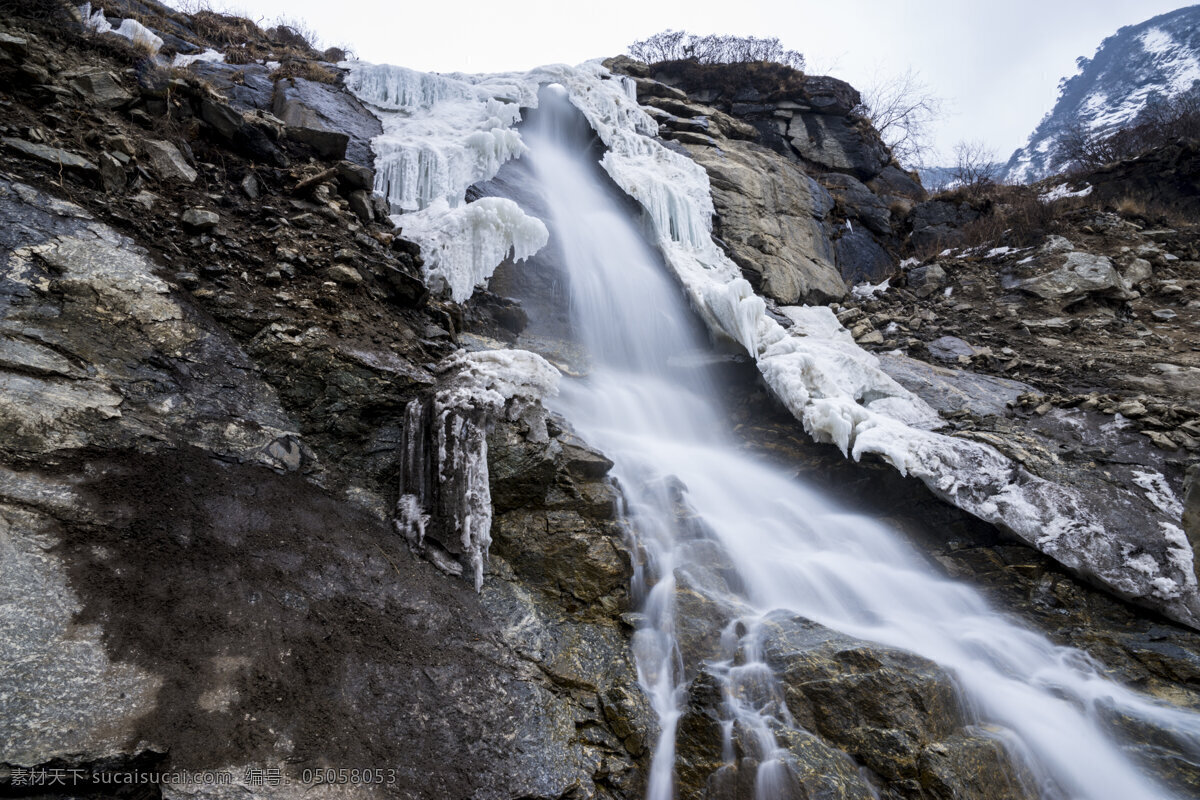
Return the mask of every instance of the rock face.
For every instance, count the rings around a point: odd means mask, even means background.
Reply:
[[[766,295],[785,303],[823,302],[843,296],[846,288],[834,265],[834,256],[823,220],[833,206],[828,194],[806,174],[783,161],[776,153],[753,143],[726,139],[716,147],[688,145],[698,163],[708,170],[719,222],[713,233],[727,245],[730,256]]]
[[[980,213],[965,201],[957,202],[936,199],[917,205],[908,217],[911,231],[910,240],[913,247],[919,250],[937,247],[949,247],[961,244],[963,240],[963,235],[960,229],[966,224],[979,218]]]
[[[0,738],[8,762],[30,768],[60,758],[71,764],[140,753],[185,770],[298,760],[310,765],[362,759],[388,766],[404,796],[560,796],[577,785],[604,785],[613,797],[638,797],[653,720],[629,660],[628,633],[616,618],[628,608],[629,561],[623,550],[605,461],[568,437],[536,445],[511,426],[495,432],[497,576],[481,598],[414,559],[377,513],[376,487],[343,486],[362,499],[347,499],[321,484],[346,481],[316,438],[306,437],[262,372],[294,345],[268,336],[245,350],[161,279],[145,252],[77,207],[54,200],[23,184],[2,181],[0,191],[5,264],[0,419],[0,518],[5,536],[6,659],[26,665],[12,686],[20,700],[5,713]],[[513,734],[525,743],[518,754],[503,744]],[[372,369],[395,374],[382,359]],[[87,633],[70,632],[73,618]]]
[[[273,112],[287,127],[287,136],[310,146],[321,156],[330,159],[345,159],[368,168],[374,163],[369,140],[383,131],[380,122],[364,108],[354,96],[328,84],[297,78],[280,80],[274,85]]]
[[[904,210],[925,197],[920,185],[890,162],[888,151],[868,124],[854,113],[861,100],[851,86],[835,79],[795,74],[760,76],[752,69],[736,65],[663,64],[650,69],[635,62],[612,60],[609,66],[634,74],[639,99],[660,123],[660,136],[680,143],[709,173],[715,210],[714,234],[760,294],[784,304],[827,302],[844,296],[847,283],[882,280],[894,272],[899,241],[894,232],[893,207]]]
[[[161,179],[180,181],[187,183],[195,182],[197,175],[197,171],[187,164],[177,147],[169,142],[158,140],[146,140],[143,145],[147,156],[154,170]]]
[[[54,94],[80,126],[0,149],[0,593],[0,672],[5,676],[0,718],[0,781],[8,792],[13,772],[36,767],[81,769],[82,781],[123,769],[217,770],[248,797],[330,793],[413,798],[640,797],[656,724],[631,663],[629,586],[632,569],[605,460],[553,420],[540,438],[521,420],[501,420],[492,431],[493,550],[481,592],[413,554],[391,524],[400,483],[405,408],[436,389],[438,377],[425,367],[454,352],[455,322],[445,308],[426,306],[418,250],[372,214],[358,216],[346,198],[373,182],[369,165],[308,161],[309,146],[269,134],[279,121],[181,80],[169,108],[190,132],[169,141],[148,130],[161,97],[138,89],[120,110],[68,88]],[[21,131],[46,130],[36,89],[13,77],[26,64],[62,73],[82,51],[123,82],[125,72],[72,30],[46,25],[4,50],[25,62],[0,61],[0,84]],[[383,786],[313,787],[303,770],[353,764],[381,769]],[[171,797],[214,797],[229,789],[152,785],[145,790]],[[63,169],[67,155],[111,168],[103,187],[88,170]],[[238,143],[246,127],[260,131],[283,158]],[[246,766],[280,772],[278,787],[247,779]],[[72,153],[58,137],[85,143]]]

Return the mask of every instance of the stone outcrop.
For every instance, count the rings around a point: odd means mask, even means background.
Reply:
[[[759,75],[753,66],[670,63],[652,67],[616,58],[607,64],[634,77],[640,102],[647,106],[660,125],[660,135],[681,144],[709,173],[715,210],[714,235],[760,293],[783,304],[827,302],[845,296],[846,284],[882,280],[895,271],[900,242],[894,230],[903,220],[892,216],[926,197],[921,185],[892,163],[888,151],[870,125],[856,113],[861,101],[853,87],[835,79],[794,73]]]
[[[750,720],[729,716],[730,695],[765,712],[767,725],[781,751],[774,754],[780,790],[802,795],[853,799],[884,796],[921,797],[1033,798],[1026,781],[996,736],[970,725],[949,675],[931,662],[907,653],[838,634],[809,620],[778,612],[748,625],[736,620],[750,610],[721,599],[732,595],[720,576],[727,558],[714,541],[696,541],[692,552],[708,552],[711,567],[702,574],[679,573],[676,600],[682,624],[678,633],[686,664],[701,664],[691,678],[677,733],[679,797],[752,800],[763,759],[762,746]],[[730,690],[730,665],[740,666],[757,650],[775,677],[749,677]],[[730,650],[730,630],[742,637]]]
[[[322,157],[330,159],[345,159],[360,165],[369,166],[374,162],[369,140],[383,131],[379,122],[351,93],[331,89],[329,84],[298,78],[287,78],[275,83],[273,98],[273,113],[284,123],[288,137],[310,146]]]
[[[1195,559],[1181,512],[1186,473],[1200,447],[1200,429],[1193,385],[1198,366],[1186,341],[1197,307],[1193,275],[1198,251],[1193,226],[1147,229],[1141,223],[1095,207],[1090,199],[1072,199],[1075,206],[1053,222],[1055,233],[1036,235],[1034,243],[994,241],[972,248],[949,248],[907,268],[901,286],[841,305],[837,315],[862,346],[878,350],[883,369],[941,413],[957,436],[987,443],[1034,474],[1074,490],[1102,515],[1104,528],[1122,547],[1102,558],[1071,565],[1086,575],[1104,569],[1114,576],[1137,568],[1137,559],[1167,532],[1165,556],[1183,566]],[[1194,567],[1164,589],[1189,592]],[[914,209],[913,220],[928,209],[954,209],[953,203],[934,201]],[[1005,211],[980,203],[981,221]],[[1153,605],[1160,595],[1139,593],[1137,602]]]
[[[845,286],[834,265],[834,255],[823,220],[833,206],[828,194],[806,174],[781,161],[777,153],[750,142],[722,140],[716,146],[686,145],[709,173],[718,220],[713,233],[726,245],[729,255],[765,294],[784,303],[823,302],[844,296]]]

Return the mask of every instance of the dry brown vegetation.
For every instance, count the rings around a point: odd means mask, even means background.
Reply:
[[[1145,227],[1181,227],[1193,224],[1197,221],[1177,208],[1137,192],[1132,192],[1106,205],[1106,210],[1110,210],[1129,220],[1136,222]]]
[[[247,18],[224,14],[204,9],[192,15],[191,26],[200,38],[218,45],[225,46],[238,45],[265,38],[263,32],[254,21]]]
[[[336,83],[339,78],[338,73],[329,70],[310,60],[290,59],[282,63],[270,76],[271,80],[302,78],[307,80],[324,83]]]
[[[804,73],[789,66],[772,62],[756,62],[732,64],[708,64],[686,59],[657,63],[652,66],[656,75],[669,76],[669,80],[687,91],[697,89],[717,90],[719,99],[728,100],[748,90],[753,90],[759,93],[763,102],[793,97],[802,92],[805,82]]]

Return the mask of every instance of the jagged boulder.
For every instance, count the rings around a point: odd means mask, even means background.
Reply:
[[[900,204],[909,209],[916,203],[922,202],[927,199],[927,193],[923,186],[908,173],[893,164],[889,164],[877,175],[867,182],[867,186],[889,207],[895,204]]]
[[[24,157],[36,160],[55,168],[92,179],[98,178],[100,173],[96,164],[81,156],[62,149],[11,137],[0,138],[0,144]]]
[[[876,240],[862,229],[844,230],[835,242],[836,260],[841,277],[849,283],[870,282],[878,282],[892,275],[896,269],[896,262]]]
[[[196,180],[198,173],[188,163],[175,145],[163,140],[145,140],[142,144],[145,153],[153,169],[160,179],[166,181],[178,181],[190,184]]]
[[[1064,306],[1094,294],[1104,295],[1116,299],[1127,299],[1129,295],[1125,282],[1108,257],[1089,253],[1076,251],[1068,253],[1064,263],[1060,268],[1017,283],[1017,289]]]
[[[844,216],[862,223],[873,233],[887,237],[892,235],[891,215],[887,204],[868,187],[851,175],[839,173],[827,173],[818,178],[819,182],[836,200]]]
[[[125,105],[133,99],[132,95],[123,88],[112,73],[105,70],[86,69],[82,71],[74,71],[63,75],[68,81],[70,86],[90,104],[103,108],[113,108]]]
[[[288,137],[311,147],[322,157],[333,160],[343,159],[370,168],[374,163],[369,141],[382,132],[381,123],[354,96],[337,85],[307,80],[303,78],[288,78],[275,82],[272,109],[274,114],[285,123]]]
[[[208,62],[196,62],[187,69],[206,82],[227,99],[228,103],[239,112],[256,111],[271,111],[273,107],[274,83],[270,78],[270,71],[266,66],[255,64],[238,65]]]

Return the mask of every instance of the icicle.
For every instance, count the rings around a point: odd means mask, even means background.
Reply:
[[[542,221],[527,215],[511,200],[500,198],[484,198],[456,209],[450,209],[441,198],[427,209],[401,218],[403,235],[421,246],[428,286],[434,291],[446,293],[457,302],[463,302],[471,296],[477,284],[485,283],[499,264],[511,253],[514,260],[521,261],[534,254],[548,242],[548,232]]]
[[[406,408],[401,447],[400,493],[393,524],[414,551],[425,555],[438,567],[451,575],[464,566],[469,569],[477,591],[481,590],[491,539],[492,510],[487,459],[487,433],[497,418],[528,418],[540,399],[557,391],[558,372],[539,356],[525,351],[504,350],[456,354],[441,365],[442,387],[433,398],[411,400]]]

